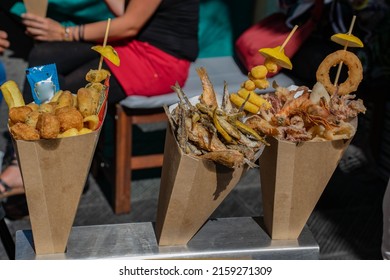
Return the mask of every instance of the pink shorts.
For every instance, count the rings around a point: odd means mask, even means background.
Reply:
[[[116,45],[112,44],[119,56],[120,60],[120,66],[118,67],[106,60],[111,72],[115,76],[127,95],[136,95],[151,96],[160,95],[172,92],[171,86],[177,82],[183,87],[188,76],[190,62],[186,60],[177,58],[145,42],[133,40],[125,45]]]

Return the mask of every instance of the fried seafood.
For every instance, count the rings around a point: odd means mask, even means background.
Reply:
[[[69,91],[63,91],[58,98],[57,103],[56,109],[69,106],[74,106],[74,99],[72,93]]]
[[[24,123],[16,123],[10,127],[10,131],[12,135],[15,140],[36,140],[40,139],[40,135],[38,131],[34,128]]]
[[[87,73],[85,78],[86,80],[87,81],[93,83],[99,83],[103,81],[109,76],[110,76],[110,72],[109,71],[104,69],[99,69],[101,70],[91,70]]]
[[[38,121],[38,119],[41,114],[41,112],[37,111],[31,111],[33,112],[29,113],[25,121],[26,124],[34,128],[36,128],[36,125]]]
[[[26,121],[27,117],[33,110],[28,106],[22,106],[18,107],[11,107],[9,110],[9,118],[12,123],[19,123],[19,122],[23,123]]]
[[[44,103],[39,106],[38,111],[42,113],[53,113],[55,111],[56,107],[56,103],[55,102],[52,102],[48,103]]]
[[[340,50],[330,54],[321,62],[316,73],[317,81],[323,84],[326,89],[330,95],[338,94],[343,95],[348,94],[357,90],[358,86],[363,78],[363,68],[361,63],[359,59],[356,55],[351,52],[344,50]],[[329,75],[330,68],[339,64],[342,61],[348,68],[348,79],[339,85],[334,85],[331,81]]]
[[[230,168],[236,168],[242,166],[244,163],[244,155],[239,150],[229,149],[231,150],[226,149],[226,150],[215,151],[207,153],[201,156],[201,158],[211,160],[215,162],[217,162]]]
[[[27,106],[31,108],[33,112],[34,111],[37,111],[39,109],[39,105],[34,103],[30,103],[25,106]]]
[[[52,139],[57,138],[58,135],[60,131],[60,122],[58,118],[54,114],[48,113],[43,113],[39,115],[38,120],[36,124],[36,129],[37,129],[39,133],[41,138],[46,139]]]
[[[80,88],[77,93],[77,102],[79,110],[83,116],[84,117],[85,117],[96,114],[97,109],[99,102],[100,97],[100,93],[99,93],[95,90],[87,88]]]
[[[263,96],[268,100],[272,106],[269,110],[262,109],[256,114],[248,117],[245,123],[247,126],[262,134],[276,137],[280,139],[294,142],[298,142],[314,140],[327,140],[348,139],[354,135],[355,129],[348,121],[354,118],[360,113],[364,113],[366,109],[361,99],[353,100],[356,96],[351,94],[342,95],[334,94],[330,96],[323,86],[318,82],[311,91],[306,87],[299,87],[290,90],[286,88],[278,87],[274,93],[268,93]]]
[[[214,108],[218,106],[218,105],[215,92],[212,84],[208,76],[206,69],[201,67],[202,68],[197,68],[196,70],[201,81],[203,89],[203,91],[200,97],[200,103],[212,108]]]
[[[22,94],[14,81],[7,81],[1,87],[6,102],[9,107],[9,118],[8,125],[11,133],[16,140],[32,140],[60,138],[85,134],[97,130],[101,124],[101,114],[99,111],[103,106],[106,101],[106,92],[108,84],[108,79],[102,85],[101,81],[109,77],[110,73],[106,70],[91,70],[87,75],[88,83],[85,88],[80,89],[78,95],[73,94],[67,90],[58,90],[50,100],[40,104],[32,103],[25,105]]]
[[[257,166],[253,163],[258,159],[258,153],[264,145],[265,141],[258,133],[247,126],[241,120],[245,113],[237,111],[233,106],[225,83],[223,99],[221,103],[221,107],[218,106],[215,93],[209,80],[205,68],[198,72],[203,88],[203,93],[196,105],[191,104],[181,88],[177,85],[171,88],[177,93],[180,101],[177,106],[171,113],[167,107],[165,108],[171,127],[175,134],[179,145],[183,152],[219,163],[230,168],[235,168],[247,164],[251,167]]]
[[[60,108],[63,110],[59,110],[55,113],[59,121],[60,125],[60,132],[63,132],[67,130],[73,128],[77,128],[75,129],[79,130],[83,128],[83,117],[82,115],[76,108],[67,106],[69,107]]]

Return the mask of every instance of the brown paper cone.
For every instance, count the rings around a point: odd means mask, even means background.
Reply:
[[[271,147],[267,147],[260,158],[260,172],[263,203],[264,221],[267,230],[272,239],[297,239],[301,232],[332,175],[351,140],[343,140],[316,142],[305,142],[297,144],[285,141],[280,141],[274,138],[268,139]]]
[[[241,177],[245,172],[246,168],[231,169],[207,160],[203,160],[189,156],[183,153],[178,145],[176,140],[171,131],[171,129],[167,129],[159,199],[156,226],[156,233],[159,245],[182,245],[187,244],[239,181]]]
[[[23,0],[23,1],[25,5],[27,13],[28,12],[42,17],[46,17],[47,10],[48,4],[48,0]]]
[[[79,202],[87,177],[92,159],[100,132],[100,128],[98,131],[80,136],[49,140],[27,141],[18,140],[14,141],[19,161],[24,184],[32,229],[35,249],[36,254],[44,254],[61,253],[65,252],[68,239],[73,223]]]

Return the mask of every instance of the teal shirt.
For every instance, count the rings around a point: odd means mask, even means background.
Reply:
[[[229,12],[226,0],[201,0],[199,10],[199,29],[198,33],[199,47],[199,58],[223,56],[231,56],[233,53],[233,39],[232,28],[229,15]]]
[[[57,21],[66,26],[76,25],[105,20],[115,17],[108,8],[104,1],[100,0],[48,0],[48,7],[47,16]],[[17,2],[11,9],[11,13],[19,16],[26,12],[23,2]]]

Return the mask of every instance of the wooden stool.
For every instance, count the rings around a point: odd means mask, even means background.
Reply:
[[[132,171],[142,169],[158,167],[161,167],[163,162],[163,153],[157,154],[133,156],[132,154],[133,140],[133,125],[142,124],[155,123],[167,121],[167,117],[162,107],[158,108],[140,109],[128,109],[117,103],[116,110],[116,165],[115,179],[114,204],[114,212],[117,214],[121,214],[130,212],[131,190]]]

